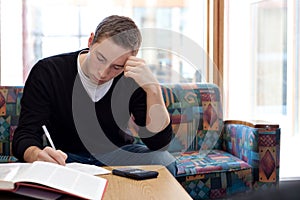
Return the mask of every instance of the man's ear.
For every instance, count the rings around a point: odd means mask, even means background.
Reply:
[[[88,46],[89,48],[92,44],[94,37],[94,33],[91,33],[88,41]]]

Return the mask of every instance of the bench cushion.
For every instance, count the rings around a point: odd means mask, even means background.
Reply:
[[[176,161],[177,171],[177,176],[187,176],[191,175],[204,174],[213,172],[215,173],[217,172],[236,171],[247,169],[251,169],[252,167],[244,161],[238,158],[227,152],[220,150],[214,150],[208,151],[201,151],[187,152],[183,153],[178,157]]]
[[[221,198],[226,198],[227,195],[232,195],[241,192],[250,191],[252,187],[253,178],[252,174],[251,169],[244,169],[236,171],[212,172],[199,175],[195,175],[184,177],[184,180],[181,184],[194,200],[212,199]]]

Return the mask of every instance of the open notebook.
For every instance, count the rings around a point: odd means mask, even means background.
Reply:
[[[96,174],[101,174],[110,173],[110,171],[100,167],[75,163],[71,163],[64,166],[47,162],[37,161],[33,163],[12,163],[0,164],[0,190],[9,191],[24,195],[42,199],[55,199],[64,194],[65,194],[85,199],[102,199],[104,193],[107,185],[107,180],[103,178],[93,175]]]

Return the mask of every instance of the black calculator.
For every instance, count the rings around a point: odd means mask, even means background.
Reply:
[[[147,179],[156,178],[157,177],[159,173],[156,171],[145,170],[136,168],[117,168],[112,170],[112,174],[116,175],[133,179],[138,180],[143,180]]]

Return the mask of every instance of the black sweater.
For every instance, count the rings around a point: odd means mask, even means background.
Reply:
[[[46,125],[49,131],[56,148],[65,152],[76,153],[104,153],[133,142],[132,136],[126,133],[127,123],[131,114],[134,116],[135,122],[139,127],[139,134],[145,144],[152,150],[160,149],[168,145],[171,139],[172,129],[170,124],[162,131],[156,134],[151,133],[145,128],[146,114],[146,93],[130,78],[125,78],[122,74],[115,78],[111,87],[102,99],[95,103],[90,99],[81,82],[77,70],[77,58],[80,51],[69,53],[54,56],[40,60],[32,69],[25,84],[23,96],[21,102],[21,112],[18,126],[14,134],[13,141],[13,154],[22,161],[26,149],[30,146],[37,146],[43,149],[42,136],[43,134],[42,125]]]

